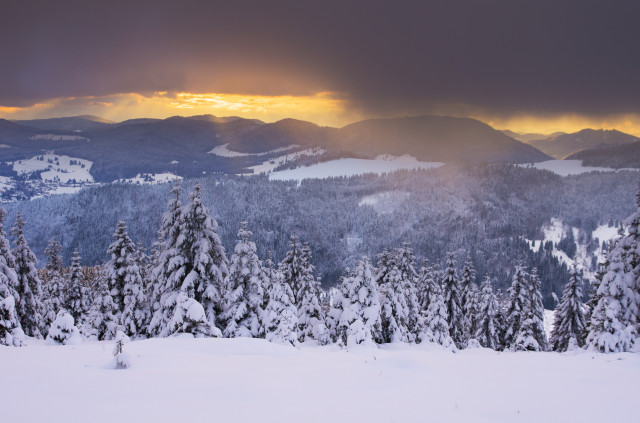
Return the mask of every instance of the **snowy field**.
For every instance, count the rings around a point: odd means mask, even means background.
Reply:
[[[438,162],[421,162],[411,156],[405,155],[400,157],[382,156],[372,159],[362,159],[344,158],[320,163],[305,167],[275,172],[269,175],[271,180],[295,180],[300,181],[304,179],[338,177],[345,177],[370,173],[374,173],[379,175],[405,169],[427,169],[441,167],[444,163]]]
[[[2,422],[58,422],[79,421],[102,422],[166,422],[189,421],[251,422],[306,422],[598,422],[633,421],[640,413],[640,403],[637,399],[640,376],[640,355],[631,353],[605,355],[590,353],[500,353],[484,349],[466,350],[453,354],[433,345],[387,345],[379,349],[363,348],[347,351],[334,346],[293,348],[255,339],[195,339],[183,337],[137,341],[127,344],[127,350],[132,357],[132,365],[129,369],[114,370],[111,354],[114,342],[97,342],[74,346],[48,346],[36,341],[23,348],[0,347],[0,397],[3,403]]]
[[[272,172],[277,167],[288,162],[295,160],[304,156],[313,156],[325,154],[326,150],[319,148],[312,148],[303,150],[270,159],[263,162],[262,164],[247,168],[253,172],[246,175],[257,175]]]
[[[35,156],[29,159],[17,161],[13,163],[13,170],[19,174],[26,174],[42,170],[41,177],[43,181],[58,181],[61,183],[66,183],[71,180],[79,182],[93,182],[94,180],[90,173],[90,169],[93,163],[88,160],[61,155],[51,154],[42,154],[44,155]]]
[[[533,164],[520,165],[526,167],[533,167],[542,170],[547,170],[562,176],[567,176],[580,174],[594,171],[605,172],[614,172],[628,170],[638,171],[638,169],[618,169],[599,167],[594,167],[582,166],[582,160],[550,160]]]
[[[166,173],[153,173],[137,174],[136,177],[114,181],[116,183],[125,183],[141,185],[153,185],[157,184],[170,182],[183,179],[183,177],[168,172]]]

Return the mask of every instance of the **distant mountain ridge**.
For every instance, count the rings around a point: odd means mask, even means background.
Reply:
[[[601,130],[585,129],[578,132],[553,136],[546,139],[537,140],[529,142],[530,145],[551,156],[557,159],[561,159],[583,150],[601,149],[619,145],[629,144],[640,141],[640,138],[615,130]]]
[[[582,160],[583,166],[607,167],[616,169],[627,168],[640,168],[640,142],[636,142],[597,149],[585,150],[569,155],[566,159]]]
[[[0,151],[3,162],[28,158],[47,151],[93,161],[91,172],[97,182],[109,182],[117,179],[134,177],[139,173],[153,173],[172,172],[185,177],[196,177],[206,173],[245,173],[247,168],[262,163],[278,154],[272,151],[288,148],[287,153],[319,147],[328,152],[317,160],[341,157],[374,157],[381,154],[402,155],[408,154],[424,161],[476,161],[522,163],[538,162],[549,159],[547,155],[502,133],[479,121],[473,119],[429,116],[366,120],[339,128],[326,127],[295,119],[285,119],[272,123],[237,117],[218,117],[210,115],[188,117],[176,116],[164,119],[139,118],[116,123],[90,116],[85,116],[12,122],[0,120],[0,143],[8,146]],[[232,157],[209,154],[210,150],[223,145],[239,154]],[[72,135],[81,130],[81,137],[33,137],[41,134]]]

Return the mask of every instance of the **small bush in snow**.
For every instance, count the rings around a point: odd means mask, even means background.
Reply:
[[[116,368],[127,368],[131,366],[131,361],[130,357],[128,353],[124,351],[124,346],[129,342],[129,338],[123,331],[118,331],[115,338],[116,342],[114,346],[113,354]]]
[[[50,343],[67,345],[79,343],[81,339],[78,329],[74,324],[74,319],[65,309],[61,309],[58,313],[48,333],[47,339]]]
[[[21,328],[18,319],[15,307],[15,301],[13,296],[10,295],[0,302],[0,345],[13,346],[19,347],[24,345],[24,333]]]

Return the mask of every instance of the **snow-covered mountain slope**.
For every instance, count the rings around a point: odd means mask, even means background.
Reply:
[[[223,422],[305,423],[326,422],[475,422],[577,422],[628,421],[629,416],[640,415],[640,404],[637,400],[637,382],[640,377],[640,354],[625,354],[504,352],[500,353],[483,349],[464,350],[454,354],[432,344],[424,345],[391,344],[378,348],[359,348],[348,351],[331,346],[295,348],[273,344],[257,339],[196,339],[180,337],[134,341],[124,346],[131,359],[131,368],[115,370],[112,356],[113,342],[97,342],[71,346],[47,346],[40,340],[22,348],[0,347],[0,397],[3,403],[2,420],[9,422],[66,422],[70,421],[113,422],[171,422],[210,419]]]
[[[270,179],[275,180],[295,180],[300,181],[304,179],[323,178],[347,176],[359,175],[369,173],[382,174],[404,169],[427,169],[440,167],[444,163],[436,162],[422,162],[417,160],[413,157],[406,155],[400,157],[384,156],[380,156],[373,159],[360,159],[346,158],[328,161],[316,164],[310,166],[276,172],[270,174]]]

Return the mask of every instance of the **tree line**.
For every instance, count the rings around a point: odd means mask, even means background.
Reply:
[[[639,210],[629,219],[619,238],[610,244],[607,256],[596,274],[588,303],[582,304],[582,278],[574,267],[555,314],[555,324],[550,341],[546,338],[540,278],[535,267],[528,269],[520,262],[515,264],[508,292],[494,291],[495,282],[487,275],[478,287],[473,262],[468,258],[460,272],[453,253],[449,253],[444,268],[424,262],[418,270],[412,247],[407,243],[377,255],[375,266],[367,255],[361,257],[352,269],[345,269],[337,286],[325,293],[315,273],[310,246],[292,234],[284,259],[276,265],[271,255],[261,261],[246,221],[241,223],[234,251],[228,259],[218,231],[218,225],[202,201],[202,187],[196,184],[183,205],[181,187],[174,186],[150,256],[130,239],[124,220],[118,222],[108,251],[109,261],[91,273],[83,271],[77,251],[69,269],[64,269],[60,255],[61,246],[54,237],[47,246],[47,264],[40,272],[23,233],[24,221],[19,214],[11,230],[16,246],[11,249],[2,225],[7,212],[0,208],[0,343],[21,346],[25,335],[64,343],[76,335],[97,340],[113,339],[120,330],[130,337],[165,337],[185,332],[200,337],[252,337],[296,345],[300,342],[343,345],[435,342],[453,350],[479,346],[500,350],[564,351],[585,346],[604,352],[630,351],[635,347],[640,319],[640,252],[638,242]]]

